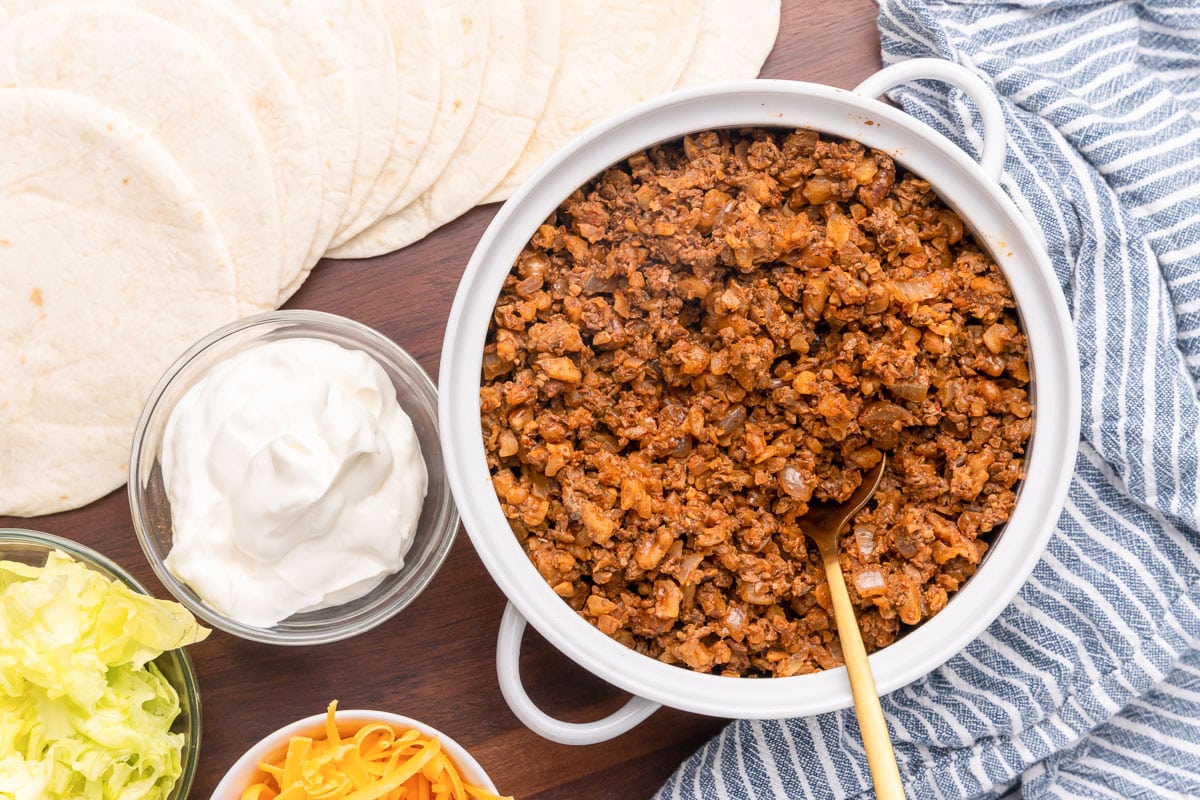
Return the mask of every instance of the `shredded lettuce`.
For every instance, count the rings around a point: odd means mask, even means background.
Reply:
[[[209,633],[179,604],[144,596],[55,550],[42,568],[0,560],[0,797],[4,800],[51,800],[55,798],[84,798],[88,800],[150,800],[167,796],[181,773],[182,735],[169,732],[181,709],[177,692],[151,661],[163,652],[204,639]]]

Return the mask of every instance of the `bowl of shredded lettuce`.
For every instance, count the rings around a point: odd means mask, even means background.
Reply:
[[[201,726],[198,688],[194,666],[182,647],[204,639],[208,632],[180,604],[153,598],[131,575],[98,553],[66,539],[34,531],[0,528],[0,795],[17,800],[84,798],[95,800],[180,800],[188,796],[197,766]]]

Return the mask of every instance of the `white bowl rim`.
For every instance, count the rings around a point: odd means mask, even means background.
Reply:
[[[359,709],[337,710],[335,715],[338,725],[359,727],[370,722],[382,722],[400,730],[409,728],[416,729],[426,736],[437,737],[442,748],[456,765],[460,774],[467,783],[497,794],[495,785],[477,760],[459,743],[443,732],[424,722],[405,716],[381,710]],[[287,724],[265,736],[248,749],[224,774],[211,795],[212,800],[237,800],[257,771],[257,765],[273,751],[285,745],[292,736],[322,732],[328,717],[327,712],[312,715]]]
[[[1035,435],[1027,452],[1027,474],[1013,518],[986,558],[989,563],[958,592],[943,611],[870,659],[881,695],[923,677],[957,653],[999,615],[1031,573],[1052,532],[1066,495],[1078,442],[1080,394],[1078,361],[1069,311],[1039,236],[1004,192],[968,156],[927,125],[875,99],[825,85],[779,80],[756,80],[699,88],[654,99],[589,131],[553,157],[501,209],[483,235],[466,268],[448,320],[440,368],[439,408],[445,464],[463,523],[480,558],[510,602],[556,648],[599,677],[639,697],[695,713],[736,718],[772,718],[813,714],[848,707],[854,702],[843,669],[790,677],[743,679],[697,673],[643,656],[607,637],[573,612],[540,577],[511,533],[492,490],[483,452],[478,397],[482,344],[501,282],[531,234],[568,194],[609,165],[645,147],[697,130],[751,126],[784,128],[809,127],[882,150],[933,185],[943,199],[963,217],[1006,274],[1015,294],[1029,339],[1037,393]]]

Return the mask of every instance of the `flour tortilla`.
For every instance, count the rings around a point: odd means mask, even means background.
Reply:
[[[692,54],[674,88],[683,88],[733,80],[752,79],[757,77],[765,60],[773,48],[778,32],[780,17],[780,0],[705,0],[701,5],[700,27]]]
[[[321,212],[323,185],[317,131],[290,78],[254,30],[248,19],[225,0],[123,0],[124,6],[149,13],[183,29],[215,57],[232,86],[254,118],[270,161],[284,234],[281,284],[291,283],[309,261]],[[24,12],[61,4],[63,0],[5,0],[9,10]],[[107,0],[71,0],[72,6],[86,2],[111,2]]]
[[[0,389],[0,514],[31,516],[79,507],[108,493],[125,482],[132,432],[146,396],[166,367],[194,340],[237,317],[234,268],[212,216],[177,163],[148,133],[111,110],[81,95],[60,91],[0,89],[0,271],[0,364],[5,364]]]
[[[405,185],[419,156],[429,140],[437,110],[440,93],[441,67],[438,55],[438,37],[430,0],[384,0],[382,8],[392,40],[399,96],[397,102],[399,113],[396,130],[387,158],[355,220],[343,227],[330,244],[330,248],[335,248],[350,239],[380,218]]]
[[[323,180],[318,134],[310,114],[303,104],[297,89],[272,52],[258,36],[250,22],[225,0],[123,0],[129,5],[161,17],[182,28],[215,55],[235,90],[254,118],[270,159],[285,240],[280,286],[290,282],[312,258],[322,210]]]
[[[558,61],[560,34],[559,0],[491,0],[487,59],[479,102],[466,133],[442,173],[428,190],[398,213],[379,220],[337,251],[351,257],[368,257],[392,251],[412,243],[469,210],[501,180],[515,162],[530,137],[546,101]]]
[[[53,88],[85,94],[129,118],[159,140],[192,180],[225,240],[234,263],[240,312],[250,313],[273,308],[280,284],[283,253],[282,227],[269,159],[255,122],[212,56],[181,29],[143,12],[101,4],[51,7],[14,17],[0,32],[0,87]]]
[[[601,4],[590,0],[563,0],[562,6],[562,36],[560,64],[544,113],[518,161],[485,202],[505,199],[555,151],[599,120],[669,90],[675,85],[690,57],[698,35],[701,1],[697,0],[663,0],[649,5],[643,0],[610,0]]]
[[[281,304],[300,286],[337,231],[348,204],[358,151],[360,120],[353,80],[353,63],[314,5],[306,0],[228,0],[252,22],[256,31],[291,79],[316,127],[323,169],[323,205],[314,246],[300,273],[281,290],[278,300]]]
[[[438,42],[438,57],[441,64],[439,101],[431,135],[404,187],[388,206],[387,213],[394,213],[410,203],[430,186],[442,171],[465,134],[472,118],[479,98],[486,61],[489,23],[489,0],[435,0],[433,6]]]
[[[386,161],[395,135],[399,111],[397,79],[392,38],[378,0],[307,0],[323,18],[327,26],[339,40],[350,64],[350,75],[357,102],[359,119],[357,152],[347,203],[339,223],[339,231],[357,218],[364,205],[369,192]]]

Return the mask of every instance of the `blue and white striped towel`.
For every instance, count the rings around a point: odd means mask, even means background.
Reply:
[[[972,67],[994,86],[1004,106],[1011,140],[1002,187],[1044,234],[1078,329],[1083,384],[1082,445],[1066,507],[1046,553],[1018,597],[984,635],[931,676],[883,699],[909,798],[997,798],[1019,789],[1025,798],[1200,798],[1200,522],[1198,518],[1200,330],[1200,4],[1197,0],[956,2],[884,0],[879,19],[884,63],[922,56],[937,56]],[[681,766],[659,793],[660,798],[871,797],[872,791],[852,710],[809,718],[735,723]],[[969,152],[977,153],[982,140],[965,96],[940,84],[924,83],[895,90],[891,97]]]

